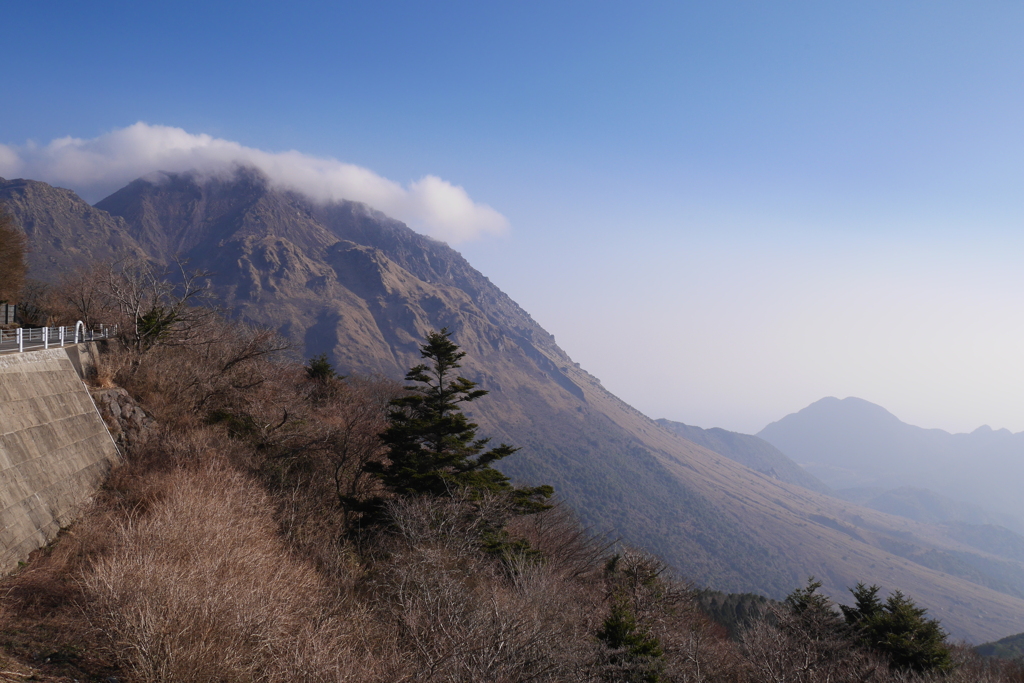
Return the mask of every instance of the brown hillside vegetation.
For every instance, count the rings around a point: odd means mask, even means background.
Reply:
[[[159,182],[139,179],[91,208],[65,191],[28,181],[0,181],[0,200],[6,201],[23,225],[31,217],[32,272],[54,275],[88,265],[83,255],[107,253],[116,242],[166,268],[177,254],[191,259],[187,267],[212,272],[212,289],[227,309],[241,320],[279,331],[307,358],[325,352],[342,374],[398,379],[418,360],[418,345],[428,331],[448,327],[467,355],[463,373],[493,392],[470,411],[484,433],[523,449],[500,467],[522,485],[551,484],[587,525],[654,553],[680,574],[703,586],[729,591],[752,591],[780,599],[815,574],[833,598],[848,599],[847,589],[860,581],[906,591],[931,610],[955,637],[980,642],[1024,631],[1024,561],[964,543],[953,530],[908,521],[778,481],[671,433],[613,396],[574,362],[529,315],[451,249],[361,205],[345,202],[320,206],[297,194],[278,191],[255,171],[243,169],[233,177],[203,179],[187,174],[168,175]],[[234,434],[250,433],[267,441],[260,452],[297,453],[303,432],[289,433],[272,403],[262,408],[246,397],[265,417],[242,423],[233,410],[222,416]],[[187,390],[190,372],[182,361],[177,362],[182,389],[172,400],[139,384],[131,391],[152,401],[196,403]],[[260,476],[299,475],[293,456],[280,455]],[[337,452],[324,444],[319,451],[326,465]],[[60,247],[74,237],[75,250]]]
[[[209,681],[694,681],[750,683],[757,681],[1021,681],[1024,677],[1014,665],[988,664],[957,650],[957,666],[947,676],[893,669],[878,655],[854,645],[854,631],[830,631],[827,639],[813,622],[783,607],[732,641],[698,609],[692,589],[669,576],[658,560],[629,550],[613,554],[584,531],[563,506],[530,515],[515,514],[508,499],[456,492],[444,497],[390,497],[373,479],[361,476],[363,462],[386,457],[376,437],[386,419],[387,400],[401,390],[389,381],[372,379],[315,379],[300,365],[288,360],[274,336],[205,317],[204,343],[157,344],[143,350],[113,344],[102,357],[96,382],[124,386],[150,417],[126,444],[125,460],[81,520],[4,585],[0,614],[4,667],[0,676],[40,680]],[[365,529],[339,504],[343,496],[388,495],[385,526]],[[497,528],[506,531],[510,542],[499,552],[488,551],[484,536]],[[124,412],[104,415],[122,431],[130,429]]]
[[[0,303],[17,302],[24,286],[27,269],[27,264],[25,256],[28,241],[24,233],[15,226],[13,217],[0,203],[0,272],[4,273],[0,281]]]

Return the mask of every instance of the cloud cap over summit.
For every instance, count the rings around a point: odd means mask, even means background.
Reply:
[[[507,219],[492,207],[472,200],[464,188],[431,174],[404,185],[362,167],[332,159],[315,157],[297,151],[269,152],[205,134],[192,134],[180,128],[140,122],[90,139],[67,137],[55,139],[44,145],[30,142],[20,146],[0,145],[0,176],[33,178],[73,189],[89,201],[96,201],[138,177],[162,171],[173,172],[195,171],[212,175],[230,173],[239,165],[257,167],[277,188],[300,192],[321,202],[348,200],[361,202],[401,220],[423,234],[454,244],[505,232],[509,226]]]

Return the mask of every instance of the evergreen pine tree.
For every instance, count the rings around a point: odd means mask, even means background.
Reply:
[[[610,660],[618,669],[616,680],[640,683],[656,683],[661,679],[660,672],[663,668],[664,651],[658,639],[639,626],[635,617],[626,600],[620,597],[613,601],[610,613],[597,634],[598,639],[613,651]]]
[[[849,631],[830,597],[817,591],[822,587],[822,582],[810,576],[806,587],[796,589],[787,596],[785,602],[796,619],[806,628],[821,636],[842,637]]]
[[[860,583],[851,591],[855,600],[854,607],[842,607],[847,623],[855,629],[859,643],[886,656],[895,668],[920,672],[932,670],[945,671],[952,667],[951,652],[945,641],[946,634],[937,620],[926,617],[926,610],[917,606],[899,591],[894,591],[884,603],[878,599],[879,586],[868,587]]]
[[[401,495],[449,496],[458,491],[468,491],[472,496],[490,492],[510,494],[520,512],[536,512],[550,507],[546,502],[553,492],[552,487],[513,488],[508,477],[492,466],[495,462],[516,452],[518,448],[505,444],[489,448],[490,438],[476,438],[477,424],[470,422],[461,409],[461,405],[478,399],[489,393],[455,372],[465,354],[450,338],[450,332],[446,329],[429,333],[421,349],[421,357],[427,361],[410,369],[406,375],[406,394],[392,400],[388,417],[389,425],[380,437],[387,448],[388,463],[370,462],[365,469],[378,476],[388,489]]]
[[[336,372],[333,366],[328,359],[326,353],[322,353],[309,359],[308,364],[304,368],[307,374],[307,378],[314,381],[328,381],[339,377]]]

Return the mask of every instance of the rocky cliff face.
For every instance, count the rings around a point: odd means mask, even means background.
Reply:
[[[19,224],[29,237],[31,248],[28,258],[31,277],[54,282],[70,264],[109,260],[122,255],[144,253],[130,235],[125,221],[106,212],[90,206],[71,191],[32,180],[6,180],[0,177],[0,202],[17,217]]]
[[[868,510],[760,473],[673,434],[617,399],[575,363],[531,317],[453,250],[361,205],[348,202],[320,206],[297,194],[276,191],[255,171],[242,170],[232,177],[200,179],[189,175],[166,175],[136,181],[91,208],[64,191],[39,188],[33,198],[11,206],[21,222],[32,221],[33,265],[45,277],[54,266],[102,256],[118,243],[164,262],[177,254],[191,259],[191,266],[212,270],[217,293],[240,318],[281,329],[306,357],[326,351],[343,373],[379,373],[398,379],[419,360],[418,345],[428,330],[448,327],[467,354],[463,373],[493,393],[471,407],[483,433],[522,447],[502,468],[523,483],[549,483],[592,527],[653,551],[694,582],[726,590],[756,591],[780,597],[815,574],[837,598],[858,581],[901,588],[934,612],[957,635],[982,640],[1024,631],[1024,563],[991,555],[965,545],[941,529]],[[80,240],[76,253],[59,249],[59,237]],[[17,194],[17,181],[0,184],[0,198]],[[1019,576],[1021,592],[1012,587],[1006,576]],[[67,202],[62,214],[50,203]]]

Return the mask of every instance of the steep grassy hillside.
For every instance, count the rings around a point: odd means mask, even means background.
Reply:
[[[1024,526],[1019,519],[1012,515],[995,512],[973,504],[962,502],[926,489],[909,486],[903,486],[887,490],[872,487],[844,489],[834,492],[837,497],[884,512],[923,522],[939,524],[992,525],[1001,526],[1019,533],[1024,532]]]
[[[704,429],[665,419],[657,419],[657,423],[676,434],[690,441],[731,459],[752,469],[785,482],[795,484],[822,493],[831,493],[829,487],[808,473],[779,450],[759,437],[732,432],[718,428]]]

